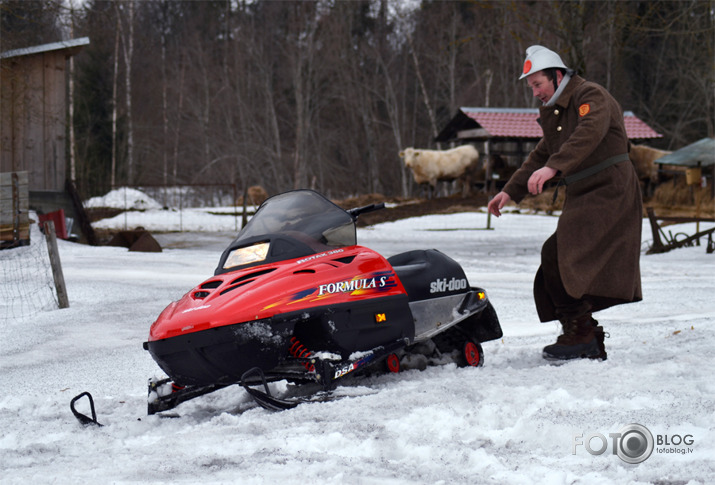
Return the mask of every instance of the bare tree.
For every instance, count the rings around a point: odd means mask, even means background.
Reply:
[[[518,79],[527,46],[540,43],[560,52],[568,65],[609,88],[625,109],[629,109],[665,135],[662,148],[681,146],[713,132],[714,91],[713,86],[714,0],[631,2],[585,0],[530,2],[513,1],[449,2],[423,0],[418,4],[400,4],[386,0],[279,2],[264,0],[245,1],[161,2],[85,2],[86,28],[93,41],[77,58],[78,180],[94,187],[101,177],[145,183],[209,182],[262,183],[271,193],[295,187],[313,187],[334,194],[374,191],[409,194],[414,185],[396,155],[402,147],[428,145],[460,106],[535,107],[538,103]],[[104,136],[105,127],[114,126],[112,137]],[[112,150],[118,158],[109,166]]]
[[[112,188],[116,187],[117,153],[118,151],[117,140],[117,125],[118,97],[117,92],[119,71],[118,67],[119,55],[119,50],[120,28],[121,24],[119,14],[116,18],[117,25],[115,31],[114,56],[114,66],[112,80],[112,98],[111,102],[112,108],[112,135],[111,158],[111,164],[110,185]]]
[[[292,48],[288,59],[291,68],[294,99],[295,133],[293,156],[293,188],[308,187],[307,158],[314,104],[315,91],[316,49],[317,14],[311,4],[293,4],[291,11],[291,19],[288,43]]]
[[[125,62],[125,97],[127,132],[127,139],[126,143],[127,153],[127,183],[131,185],[135,183],[134,137],[132,107],[132,62],[134,47],[134,8],[135,4],[134,0],[129,0],[127,3],[128,8],[126,29],[121,21],[123,9],[119,3],[115,4],[117,9],[118,28],[120,32],[123,57]]]

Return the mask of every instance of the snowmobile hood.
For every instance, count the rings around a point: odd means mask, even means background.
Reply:
[[[249,267],[211,277],[168,306],[150,328],[149,342],[223,326],[266,319],[282,313],[382,297],[406,294],[405,289],[388,262],[378,253],[359,245],[327,251],[277,263]]]

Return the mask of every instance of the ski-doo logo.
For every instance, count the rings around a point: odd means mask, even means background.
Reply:
[[[457,279],[453,277],[448,282],[446,278],[438,279],[430,283],[430,293],[439,293],[449,291],[455,291],[465,289],[468,287],[468,283],[466,279]]]
[[[376,288],[382,288],[386,286],[388,278],[387,276],[377,277],[351,280],[319,285],[319,295],[346,292],[350,292],[358,290],[364,290]]]

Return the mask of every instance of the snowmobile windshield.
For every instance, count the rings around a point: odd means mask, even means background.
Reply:
[[[283,235],[305,241],[311,242],[321,246],[340,247],[355,245],[356,241],[355,221],[350,214],[318,193],[310,190],[296,190],[273,196],[265,201],[246,225],[239,233],[232,246],[265,235]]]

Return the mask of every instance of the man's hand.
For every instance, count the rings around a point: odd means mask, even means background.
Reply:
[[[527,184],[529,193],[535,195],[542,193],[544,183],[552,178],[559,172],[555,169],[546,166],[533,172],[529,179]]]
[[[500,210],[504,207],[504,205],[510,201],[511,201],[511,197],[506,193],[502,191],[498,193],[495,197],[490,200],[487,208],[489,212],[499,218],[501,214]]]

